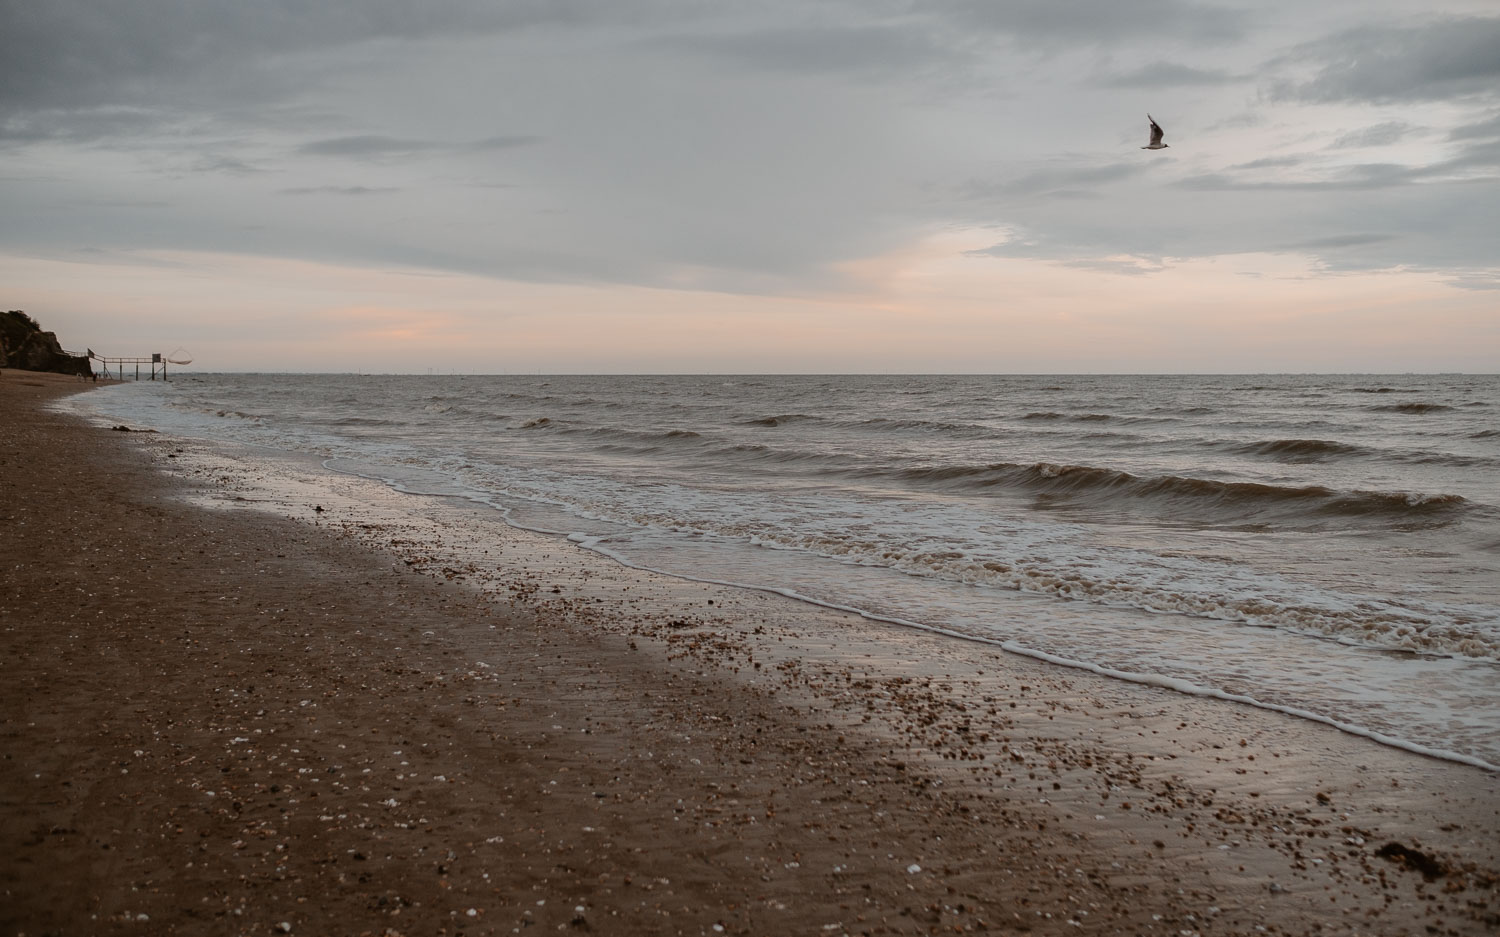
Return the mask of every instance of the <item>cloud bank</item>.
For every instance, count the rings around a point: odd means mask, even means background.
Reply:
[[[1332,4],[1071,0],[779,0],[729,7],[677,0],[435,0],[417,7],[393,1],[50,0],[0,4],[0,207],[6,214],[0,252],[56,258],[184,249],[371,268],[395,266],[510,282],[678,290],[760,298],[876,295],[900,264],[954,230],[990,239],[954,252],[970,264],[1026,261],[1086,276],[1170,281],[1179,263],[1256,255],[1299,255],[1316,275],[1419,270],[1469,291],[1500,279],[1500,17],[1483,2]],[[1169,150],[1143,152],[1148,109],[1166,127]]]

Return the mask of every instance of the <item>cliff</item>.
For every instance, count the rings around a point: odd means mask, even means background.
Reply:
[[[42,331],[37,322],[20,310],[0,313],[0,368],[41,371],[88,376],[92,374],[92,367],[87,357],[63,352],[55,333]]]

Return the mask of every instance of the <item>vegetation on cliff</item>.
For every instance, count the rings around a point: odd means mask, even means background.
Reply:
[[[0,313],[0,368],[41,371],[88,376],[92,375],[92,367],[87,356],[70,354],[62,349],[54,332],[43,331],[38,323],[21,310]]]

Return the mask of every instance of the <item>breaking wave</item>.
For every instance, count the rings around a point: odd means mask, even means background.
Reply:
[[[1344,491],[1322,486],[1283,486],[1250,482],[1232,482],[1172,475],[1143,476],[1108,468],[1052,463],[1002,464],[909,468],[897,474],[904,481],[953,489],[1009,488],[1036,493],[1050,498],[1127,509],[1156,505],[1165,509],[1182,508],[1184,516],[1199,517],[1212,508],[1218,520],[1232,519],[1248,520],[1314,515],[1384,519],[1409,523],[1444,523],[1470,503],[1460,495],[1377,491]]]
[[[1467,620],[1449,610],[1393,602],[1352,602],[1333,594],[1265,594],[1262,583],[1246,590],[1247,583],[1219,582],[1193,589],[1181,579],[1158,581],[1149,576],[1123,575],[1107,561],[1078,564],[1028,556],[984,556],[957,549],[930,550],[823,535],[796,535],[769,527],[753,539],[757,545],[803,551],[864,566],[885,566],[912,576],[1053,596],[1065,600],[1131,607],[1148,611],[1251,624],[1330,639],[1343,644],[1437,656],[1500,661],[1500,635],[1492,621]]]
[[[1020,419],[1038,421],[1059,421],[1063,420],[1075,422],[1100,422],[1113,420],[1118,418],[1110,414],[1098,413],[1066,414],[1049,411],[1029,412]]]
[[[993,431],[985,427],[973,424],[911,419],[894,419],[881,417],[846,424],[862,429],[884,432],[898,432],[911,431],[925,433],[938,433],[967,438],[993,435]]]
[[[1329,440],[1311,439],[1278,439],[1244,444],[1234,447],[1233,451],[1243,454],[1259,456],[1288,461],[1317,461],[1332,457],[1366,455],[1372,452],[1368,448]]]
[[[1450,410],[1454,408],[1448,405],[1420,402],[1409,402],[1400,404],[1377,406],[1369,408],[1375,411],[1420,414]]]
[[[797,413],[774,415],[744,421],[744,425],[774,427],[790,423],[820,419],[819,417]]]

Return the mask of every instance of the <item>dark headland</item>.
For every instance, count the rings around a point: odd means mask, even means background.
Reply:
[[[13,369],[89,377],[93,373],[87,356],[73,354],[63,350],[55,333],[42,330],[40,325],[23,311],[11,310],[0,314],[0,369]]]

